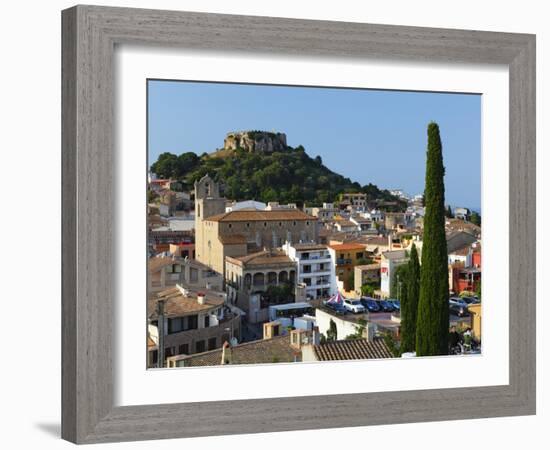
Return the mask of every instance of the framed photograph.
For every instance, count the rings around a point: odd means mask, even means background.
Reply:
[[[72,442],[87,443],[235,434],[535,414],[535,39],[534,35],[87,6],[76,6],[62,12],[63,160],[62,436]]]

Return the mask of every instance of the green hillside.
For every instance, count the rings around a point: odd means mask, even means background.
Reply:
[[[263,202],[276,201],[283,203],[295,202],[300,206],[305,203],[309,206],[320,205],[324,202],[334,202],[338,200],[338,194],[345,192],[365,192],[372,203],[384,202],[389,204],[384,207],[389,210],[403,210],[406,206],[403,201],[372,184],[364,186],[330,170],[323,165],[320,155],[312,159],[301,145],[295,148],[289,147],[284,151],[268,153],[258,152],[248,152],[242,149],[232,150],[224,150],[199,156],[192,152],[184,153],[178,156],[170,153],[162,153],[156,162],[151,165],[151,170],[159,177],[181,180],[188,189],[192,189],[194,181],[208,173],[222,184],[225,197],[234,200],[256,199]]]

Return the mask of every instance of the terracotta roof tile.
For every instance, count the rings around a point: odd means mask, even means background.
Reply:
[[[473,243],[477,241],[476,237],[466,232],[462,231],[453,231],[447,235],[446,239],[447,243],[447,250],[449,254],[454,253],[458,250],[463,248],[468,247]]]
[[[403,259],[407,258],[407,251],[403,249],[399,250],[395,250],[383,252],[382,255],[386,260],[396,260]]]
[[[291,266],[295,265],[294,261],[287,256],[283,251],[273,251],[265,250],[259,252],[237,257],[226,257],[232,262],[245,267],[278,264],[282,264]]]
[[[293,349],[290,345],[290,335],[273,337],[272,339],[264,339],[240,344],[231,348],[231,364],[253,364],[283,362],[293,362],[301,359],[301,353]],[[215,350],[189,356],[185,360],[185,367],[221,365],[221,361],[222,349]]]
[[[171,257],[167,256],[168,257],[156,257],[148,259],[148,269],[149,273],[154,273],[166,266],[173,264],[177,264],[181,265],[183,261],[175,259]]]
[[[240,210],[232,211],[208,217],[204,220],[222,222],[254,221],[277,221],[300,220],[309,220],[316,221],[317,218],[304,213],[303,211],[295,209],[284,210]]]
[[[394,357],[385,343],[382,339],[376,339],[372,341],[365,339],[358,339],[356,340],[342,340],[324,343],[314,346],[315,355],[319,361],[357,360],[366,359],[392,358]]]
[[[320,250],[326,250],[327,246],[323,244],[309,243],[299,243],[295,244],[291,244],[296,250],[303,251],[307,250],[311,251]]]
[[[148,313],[149,317],[153,318],[157,317],[156,309],[158,300],[165,300],[165,315],[168,317],[180,317],[196,313],[203,311],[207,311],[224,305],[224,299],[214,295],[206,294],[204,304],[199,304],[197,298],[197,294],[190,291],[187,297],[183,294],[178,287],[174,287],[158,293],[155,298],[148,300]]]
[[[369,237],[365,239],[365,243],[369,245],[388,246],[388,238],[384,237],[376,236],[372,236],[374,237]]]
[[[364,250],[365,248],[365,244],[363,243],[355,242],[352,242],[348,243],[332,245],[329,245],[329,247],[337,251],[352,250]]]
[[[372,263],[374,264],[359,265],[355,266],[355,269],[364,270],[379,270],[380,268],[380,264],[378,263]]]
[[[348,220],[343,219],[338,221],[337,220],[337,224],[342,227],[357,227],[357,224],[354,223]]]

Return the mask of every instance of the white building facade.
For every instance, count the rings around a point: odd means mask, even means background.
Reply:
[[[408,262],[408,257],[405,250],[395,250],[383,253],[380,265],[380,271],[381,287],[380,291],[383,298],[388,298],[392,290],[392,284],[394,281],[394,271],[400,266]]]
[[[307,300],[312,300],[322,298],[327,298],[333,295],[337,292],[335,269],[335,265],[328,248],[324,245],[312,243],[307,243],[291,244],[287,241],[283,247],[284,252],[288,255],[288,257],[297,263],[297,275],[296,282],[305,284],[306,296]]]

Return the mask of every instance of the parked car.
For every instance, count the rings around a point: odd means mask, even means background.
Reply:
[[[391,299],[387,301],[393,306],[395,311],[399,311],[400,309],[400,301],[396,299]]]
[[[465,309],[468,305],[468,304],[463,298],[459,297],[450,297],[449,300],[449,305],[459,305],[464,307]]]
[[[349,311],[353,313],[361,313],[365,312],[365,307],[362,305],[360,300],[356,299],[345,299],[344,302],[344,307]]]
[[[368,312],[378,312],[380,311],[380,307],[379,305],[374,299],[370,298],[362,298],[360,301],[362,305],[366,308]]]
[[[325,305],[326,306],[332,310],[338,315],[343,315],[347,314],[348,310],[344,306],[344,305],[340,303],[336,303],[326,302]]]
[[[479,299],[473,296],[466,296],[462,297],[462,300],[468,304],[467,305],[480,303]]]
[[[378,302],[383,312],[393,312],[395,309],[393,305],[388,301],[384,300],[381,300]]]
[[[450,303],[449,306],[449,312],[459,317],[469,316],[469,313],[467,308],[467,304],[466,306],[456,303]]]

